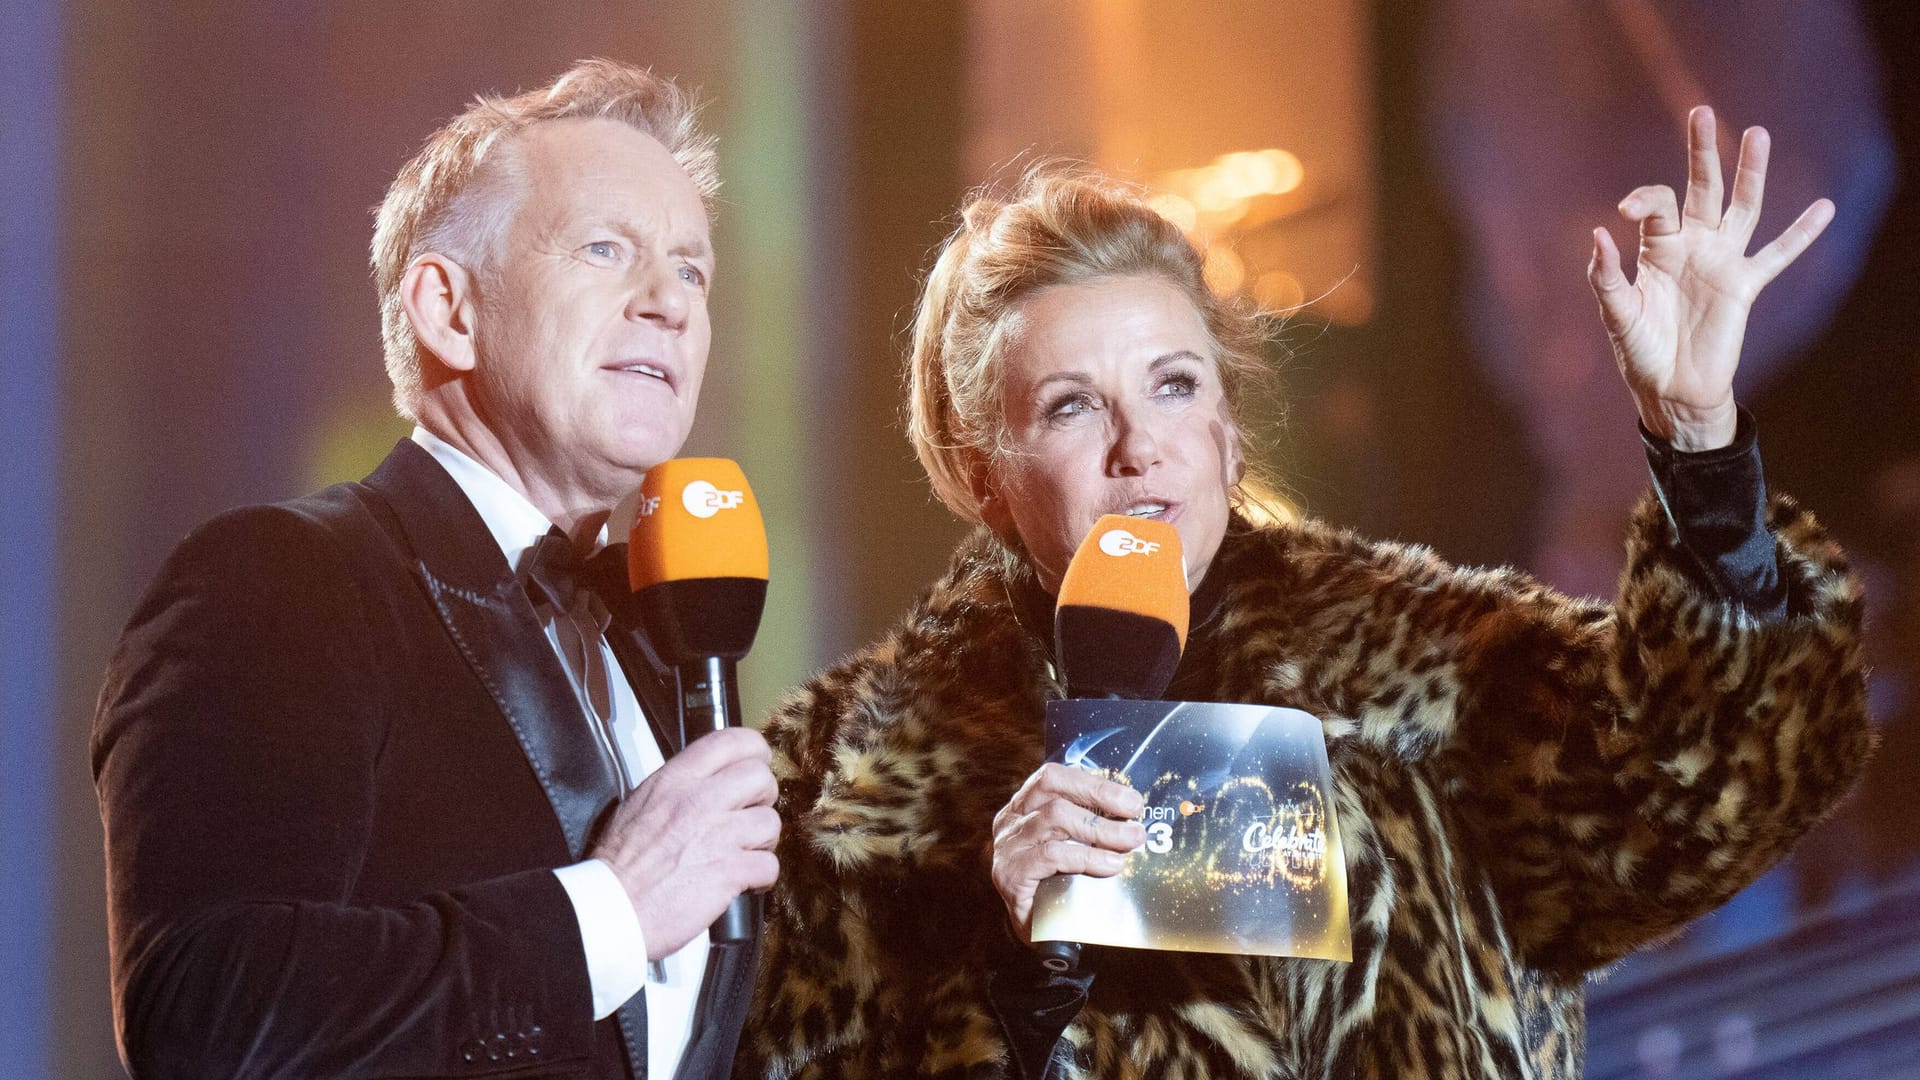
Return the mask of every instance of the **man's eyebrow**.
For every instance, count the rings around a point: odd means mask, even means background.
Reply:
[[[670,254],[678,256],[693,258],[712,258],[712,247],[705,239],[688,242],[684,242],[676,245],[670,249]]]
[[[653,238],[654,231],[620,214],[602,213],[587,217],[584,221],[584,228],[586,232],[607,231],[618,233],[636,242],[647,243]],[[671,256],[712,260],[713,250],[708,238],[696,238],[675,243],[668,251]]]

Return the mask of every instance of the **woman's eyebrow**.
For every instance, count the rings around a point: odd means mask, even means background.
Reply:
[[[1051,384],[1057,382],[1067,382],[1080,385],[1090,384],[1093,380],[1089,374],[1079,371],[1064,371],[1053,373],[1040,380],[1034,387],[1035,392],[1045,389]]]

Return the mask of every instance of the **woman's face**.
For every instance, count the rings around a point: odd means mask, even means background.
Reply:
[[[1156,518],[1175,525],[1181,538],[1190,587],[1196,588],[1223,538],[1229,515],[1229,492],[1241,468],[1211,342],[1198,311],[1179,288],[1155,277],[1120,277],[1046,288],[1025,300],[1004,358],[1005,451],[989,467],[983,517],[1001,535],[1018,534],[1046,588],[1055,591],[1078,545],[1102,515],[1114,513]]]

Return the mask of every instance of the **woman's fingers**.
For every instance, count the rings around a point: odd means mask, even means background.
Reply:
[[[1763,286],[1771,281],[1802,254],[1833,220],[1836,210],[1831,200],[1822,198],[1814,202],[1779,237],[1755,254],[1750,260],[1760,276],[1759,284]]]
[[[1045,781],[1024,788],[995,816],[994,839],[996,853],[1011,849],[1038,847],[1059,839],[1123,854],[1145,844],[1145,829],[1135,818],[1145,805],[1133,790],[1088,774],[1082,779],[1056,778],[1056,785],[1073,789],[1072,797],[1050,789]]]
[[[1647,239],[1669,236],[1680,232],[1681,224],[1676,195],[1672,189],[1664,185],[1648,185],[1636,189],[1620,202],[1619,209],[1623,217],[1639,224],[1642,238]]]
[[[1743,132],[1736,166],[1732,202],[1723,209],[1723,184],[1720,155],[1716,139],[1717,125],[1711,108],[1699,105],[1689,113],[1688,140],[1688,182],[1683,210],[1684,218],[1717,230],[1724,222],[1732,228],[1742,247],[1757,222],[1762,205],[1770,150],[1770,136],[1763,127],[1750,127]],[[1647,219],[1653,230],[1648,235],[1664,235],[1669,231],[1663,218],[1656,214]],[[1657,192],[1657,188],[1642,188],[1628,199],[1646,192]]]
[[[1681,272],[1678,262],[1716,251],[1743,257],[1762,210],[1770,152],[1770,136],[1764,127],[1751,127],[1743,131],[1730,200],[1723,213],[1720,208],[1723,183],[1715,140],[1716,121],[1711,110],[1702,105],[1689,113],[1689,165],[1684,213],[1670,187],[1650,184],[1636,189],[1618,204],[1623,217],[1638,224],[1642,242],[1639,269],[1653,265],[1672,276]],[[1749,287],[1755,292],[1776,277],[1816,239],[1834,217],[1833,203],[1822,198],[1810,206],[1784,233],[1745,261],[1748,269],[1734,271],[1741,279],[1724,281],[1734,293]],[[1635,285],[1628,283],[1618,250],[1605,230],[1596,230],[1589,279],[1611,330],[1627,325],[1638,309]],[[1691,229],[1708,229],[1707,234],[1687,233],[1694,240],[1677,245],[1669,241],[1651,249],[1644,245]]]
[[[1716,124],[1712,108],[1697,105],[1689,114],[1688,131],[1688,182],[1684,207],[1684,215],[1711,228],[1719,226],[1722,216],[1723,191],[1720,155],[1716,140]]]
[[[1063,798],[1110,817],[1131,818],[1139,816],[1144,808],[1144,800],[1134,789],[1107,779],[1096,773],[1055,763],[1047,763],[1036,770],[1015,794],[1008,806],[1022,813],[1030,813],[1052,798]]]
[[[1135,790],[1088,771],[1049,763],[1034,772],[995,817],[991,875],[1017,925],[1025,927],[1034,888],[1041,880],[1060,874],[1084,874],[1106,878],[1124,871],[1127,854],[1145,844],[1145,828],[1136,820],[1144,809],[1144,800]]]
[[[1114,876],[1124,869],[1126,856],[1121,853],[1094,848],[1064,840],[1055,839],[1011,853],[996,863],[996,877],[1001,878],[1002,891],[1013,891],[1023,895],[1029,893],[1041,881],[1061,874],[1086,874],[1102,877]]]
[[[1064,798],[1055,798],[1046,803],[1031,819],[1038,834],[1034,839],[1049,842],[1060,839],[1075,841],[1084,845],[1120,852],[1131,851],[1145,842],[1144,828],[1137,821],[1112,819]]]
[[[1607,330],[1616,337],[1631,325],[1639,310],[1640,297],[1625,276],[1619,251],[1609,232],[1603,228],[1595,228],[1594,233],[1594,248],[1589,268],[1589,281],[1600,307]]]
[[[1732,199],[1726,214],[1727,223],[1733,228],[1742,249],[1757,224],[1762,206],[1770,148],[1770,136],[1763,127],[1751,127],[1744,132],[1737,164]]]
[[[1108,877],[1116,875],[1124,869],[1126,855],[1114,851],[1099,849],[1060,840],[1052,840],[1038,848],[1039,859],[1034,881],[1059,874],[1085,874],[1098,877]]]
[[[1011,904],[1023,905],[1030,901],[1034,889],[1042,880],[1062,874],[1085,874],[1097,877],[1113,877],[1125,869],[1127,856],[1119,852],[1093,847],[1063,839],[1052,839],[1040,843],[1009,848],[996,847],[992,876],[998,889]]]

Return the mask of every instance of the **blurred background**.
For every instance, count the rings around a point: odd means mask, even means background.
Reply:
[[[1757,415],[1770,481],[1814,507],[1842,537],[1870,582],[1874,706],[1884,745],[1864,786],[1786,865],[1667,947],[1629,960],[1594,984],[1589,1076],[1920,1077],[1920,831],[1908,799],[1920,784],[1920,423],[1920,203],[1910,179],[1920,154],[1919,7],[1896,0],[915,0],[181,2],[10,0],[0,7],[0,575],[0,1072],[23,1079],[119,1077],[108,999],[100,827],[87,764],[89,724],[107,649],[161,559],[190,527],[227,506],[282,498],[366,472],[407,429],[389,410],[366,254],[373,204],[425,135],[479,92],[531,88],[587,55],[647,64],[702,89],[723,150],[714,346],[700,422],[688,451],[739,458],[770,520],[775,594],[745,673],[750,712],[876,632],[937,574],[960,528],[930,497],[900,430],[898,362],[917,282],[967,190],[1041,156],[1079,157],[1140,181],[1210,250],[1210,275],[1276,309],[1278,395],[1259,409],[1269,470],[1305,511],[1378,536],[1427,542],[1459,563],[1518,563],[1577,593],[1610,594],[1628,505],[1645,483],[1645,466],[1584,278],[1592,225],[1615,224],[1614,203],[1639,183],[1684,184],[1683,115],[1696,102],[1718,108],[1728,164],[1741,126],[1766,123],[1776,147],[1758,245],[1820,194],[1839,203],[1838,222],[1765,296],[1749,333],[1740,394]]]

